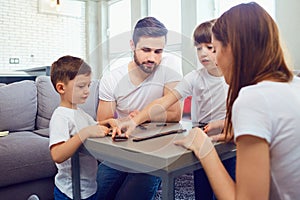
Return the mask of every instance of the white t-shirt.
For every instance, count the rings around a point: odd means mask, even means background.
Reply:
[[[234,103],[232,117],[235,139],[242,135],[252,135],[266,140],[269,144],[270,151],[271,177],[270,199],[279,199],[283,200],[299,199],[300,195],[300,135],[300,78],[295,77],[291,83],[284,83],[265,81],[259,83],[255,85],[245,87],[240,90],[239,95]]]
[[[126,117],[131,112],[135,110],[142,110],[143,108],[154,100],[163,96],[163,93],[165,84],[173,82],[177,82],[182,79],[182,75],[177,72],[169,67],[163,64],[163,61],[152,74],[144,80],[141,84],[137,86],[132,83],[129,77],[127,64],[113,70],[109,73],[104,75],[100,81],[99,92],[99,99],[106,101],[112,101],[116,102],[116,110],[118,117]]]
[[[54,112],[51,118],[49,126],[50,130],[49,141],[49,147],[55,144],[66,141],[72,136],[77,133],[83,128],[90,125],[95,125],[96,123],[94,119],[82,110],[78,108],[77,110],[64,107],[58,107]],[[85,199],[96,193],[97,188],[97,184],[96,180],[97,172],[98,167],[97,160],[91,156],[85,154],[79,153],[80,161],[80,167],[81,197]],[[71,157],[69,159],[60,164],[56,164],[58,171],[55,177],[55,184],[62,193],[66,194],[69,198],[73,198],[72,189],[71,160]]]
[[[205,68],[199,68],[188,73],[181,82],[177,84],[175,88],[184,99],[188,96],[192,96],[191,109],[191,118],[193,122],[198,122],[207,123],[211,121],[217,120],[224,119],[226,114],[226,100],[227,96],[228,86],[225,81],[223,76],[221,77],[216,77],[209,74]]]

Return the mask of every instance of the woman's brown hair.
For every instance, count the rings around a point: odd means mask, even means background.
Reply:
[[[215,39],[221,42],[224,47],[229,45],[231,48],[233,56],[233,63],[230,70],[229,76],[229,87],[227,101],[227,110],[225,126],[225,130],[226,135],[232,132],[232,125],[231,121],[232,115],[232,108],[233,104],[236,99],[241,88],[246,86],[253,85],[264,80],[270,80],[282,82],[288,82],[292,80],[293,74],[287,66],[284,57],[283,51],[280,44],[279,37],[279,32],[276,24],[270,15],[260,6],[256,3],[253,2],[245,4],[240,4],[232,8],[223,14],[216,22],[213,27],[212,31]]]

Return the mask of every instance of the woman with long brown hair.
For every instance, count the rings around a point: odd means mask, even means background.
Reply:
[[[224,168],[213,145],[207,135],[199,128],[192,129],[187,137],[174,143],[191,149],[199,159],[209,179],[211,185],[218,199],[299,199],[300,172],[298,168],[300,164],[300,84],[300,79],[294,76],[285,61],[279,38],[279,32],[276,24],[269,14],[257,4],[252,2],[235,6],[223,14],[217,21],[213,27],[213,45],[216,52],[216,63],[222,71],[229,86],[227,101],[227,113],[225,125],[225,134],[233,132],[237,148],[236,182],[232,180]]]

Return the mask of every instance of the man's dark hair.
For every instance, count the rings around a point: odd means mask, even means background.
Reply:
[[[141,37],[145,36],[152,37],[158,37],[165,36],[165,38],[168,32],[168,31],[164,25],[164,24],[157,20],[156,18],[152,17],[146,17],[144,18],[139,20],[136,25],[134,29],[133,36],[133,41],[135,46]]]

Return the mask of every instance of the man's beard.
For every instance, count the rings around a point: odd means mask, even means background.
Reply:
[[[138,66],[144,73],[150,74],[157,68],[158,64],[154,62],[149,61],[145,62],[142,62],[142,63],[138,61],[135,50],[134,53],[134,61]],[[148,64],[146,63],[150,63],[154,64],[154,67],[149,68],[143,64]]]

